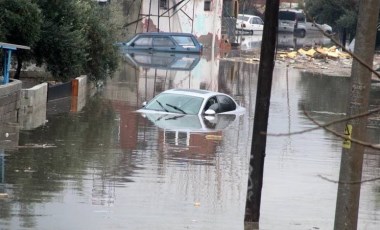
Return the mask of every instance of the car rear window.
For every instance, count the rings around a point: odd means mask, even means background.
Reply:
[[[187,36],[172,36],[175,41],[181,46],[186,47],[195,47],[195,45],[191,37]]]
[[[240,15],[239,14],[238,19],[239,19],[243,21],[248,21],[249,19],[249,17]]]
[[[278,16],[279,18],[279,20],[283,20],[294,21],[296,20],[296,14],[295,12],[285,11],[280,11]]]

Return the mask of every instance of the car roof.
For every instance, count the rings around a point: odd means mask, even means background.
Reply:
[[[247,14],[238,14],[238,16],[242,16],[251,17],[256,17],[261,18],[259,16]]]
[[[305,11],[301,10],[293,9],[281,8],[283,9],[279,9],[279,11],[283,11],[281,12],[285,11],[298,13],[302,13]]]
[[[190,33],[174,32],[143,32],[145,33],[140,33],[136,34],[136,36],[141,35],[165,35],[170,36],[174,35],[179,36],[194,36],[194,35]]]
[[[209,90],[191,89],[170,89],[163,92],[161,93],[166,93],[177,94],[193,96],[205,98],[209,98],[210,96],[219,95],[226,95],[226,94],[218,92],[208,91]]]

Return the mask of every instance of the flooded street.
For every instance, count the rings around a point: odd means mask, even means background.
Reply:
[[[47,123],[26,131],[8,123],[0,133],[0,193],[5,195],[0,198],[0,229],[193,229],[212,230],[217,229],[244,230],[244,215],[250,150],[257,82],[258,64],[227,61],[218,56],[206,55],[201,58],[190,56],[158,58],[133,56],[133,60],[125,58],[119,70],[101,90],[87,101],[83,109],[79,112],[59,111],[55,108],[71,107],[64,101],[57,101],[48,105]],[[271,101],[262,195],[260,229],[333,229],[334,223],[342,144],[342,140],[330,133],[321,129],[296,135],[279,135],[315,127],[312,121],[304,115],[303,106],[317,122],[324,123],[344,117],[348,97],[350,82],[347,77],[331,77],[279,66],[274,72]],[[225,129],[206,132],[187,132],[183,129],[167,129],[165,121],[159,124],[135,112],[146,101],[168,88],[205,89],[227,93],[232,96],[247,110],[245,115],[229,120]],[[362,184],[359,215],[359,229],[380,229],[380,180],[372,180],[380,177],[380,151],[368,150],[364,161],[363,180],[371,180]],[[380,127],[378,121],[370,120],[369,137],[375,143],[380,142]],[[379,107],[380,83],[372,83],[371,108]],[[331,127],[340,132],[344,129],[342,124]],[[199,127],[207,125],[199,119]]]

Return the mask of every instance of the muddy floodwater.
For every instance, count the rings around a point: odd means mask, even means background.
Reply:
[[[0,229],[160,229],[243,230],[249,159],[256,95],[258,64],[222,60],[219,55],[200,57],[139,57],[125,58],[119,70],[110,81],[99,87],[98,92],[87,99],[82,110],[75,112],[63,109],[71,100],[49,102],[46,121],[37,128],[26,130],[8,124],[1,130],[0,161]],[[342,144],[342,140],[327,131],[321,129],[296,135],[279,135],[315,127],[312,121],[304,115],[303,108],[318,122],[323,123],[344,117],[346,110],[350,82],[348,77],[331,77],[279,66],[274,72],[263,183],[260,229],[333,229],[334,223]],[[194,121],[193,127],[200,127],[198,131],[186,131],[186,122],[179,124],[179,129],[167,128],[165,122],[149,119],[134,111],[143,103],[164,90],[171,88],[209,89],[230,94],[246,109],[246,114],[209,126],[202,120]],[[358,224],[358,229],[380,229],[380,179],[380,151],[368,150],[364,161],[363,180],[369,181],[362,184]],[[368,131],[371,142],[380,143],[380,132],[379,119],[371,118]],[[379,106],[380,84],[373,82],[371,92],[371,108]],[[344,131],[343,123],[331,127],[338,131]],[[201,131],[205,124],[208,128],[223,127],[207,132]]]

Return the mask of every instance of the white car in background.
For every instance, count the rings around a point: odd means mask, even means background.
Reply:
[[[306,22],[305,27],[306,27],[306,31],[315,31],[320,32],[320,30],[321,30],[327,34],[332,34],[332,27],[327,24],[321,24],[310,22]]]
[[[264,24],[263,20],[259,17],[254,15],[242,14],[238,14],[238,15],[236,23],[236,30],[240,32],[247,32],[251,34],[258,33],[262,33]]]
[[[294,33],[300,36],[301,37],[305,37],[306,33],[309,32],[320,32],[321,28],[325,33],[330,34],[332,33],[332,27],[326,24],[320,24],[307,21],[306,16],[303,10],[289,9],[281,9],[280,8],[278,17],[279,17],[278,31],[281,32],[289,32]]]

